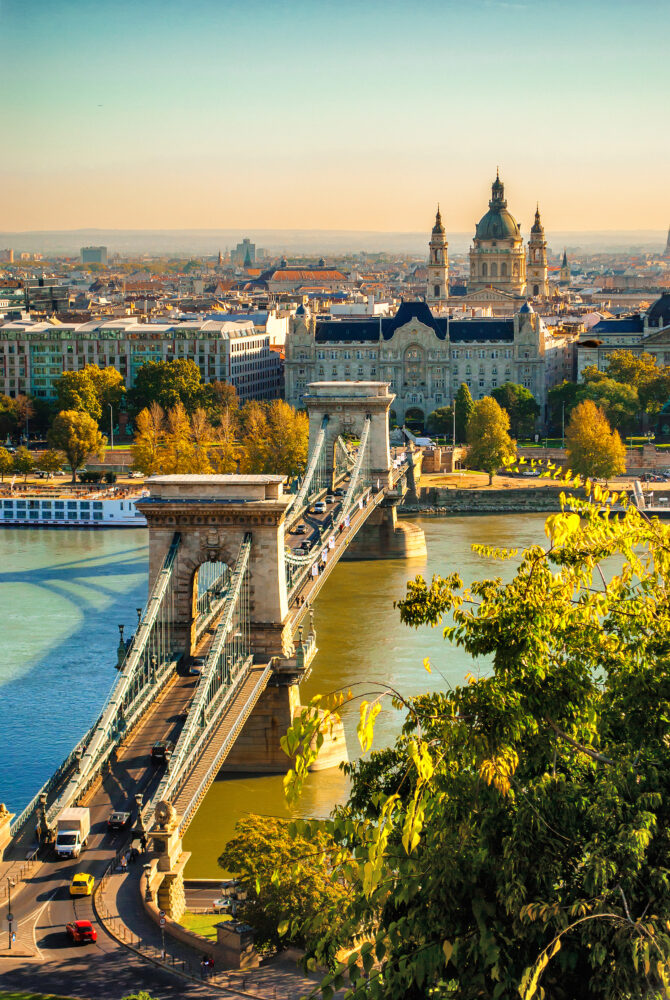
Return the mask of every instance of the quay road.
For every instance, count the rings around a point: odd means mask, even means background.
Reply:
[[[175,676],[120,750],[118,760],[90,799],[91,829],[88,848],[75,861],[46,860],[12,901],[16,942],[13,949],[22,957],[14,960],[6,950],[0,958],[0,989],[18,988],[113,1000],[141,988],[153,989],[158,982],[165,984],[161,994],[167,997],[189,995],[183,982],[140,961],[115,942],[96,921],[91,897],[69,897],[69,885],[74,874],[80,870],[94,875],[97,882],[122,845],[122,835],[109,835],[106,821],[113,810],[134,806],[134,795],[141,791],[147,800],[158,784],[163,769],[152,765],[150,756],[151,746],[158,739],[176,739],[183,723],[184,713],[193,695],[198,678]],[[89,919],[99,932],[96,945],[70,946],[65,933],[65,924],[76,919]],[[0,908],[0,933],[6,933],[7,905],[7,901]],[[6,948],[7,941],[0,936],[0,947]]]

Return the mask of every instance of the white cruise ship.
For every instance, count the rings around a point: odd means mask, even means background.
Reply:
[[[50,491],[38,489],[0,493],[0,525],[15,526],[74,528],[90,527],[101,528],[134,528],[146,526],[146,519],[135,506],[136,501],[148,495],[148,490],[130,490],[114,487],[104,490],[96,490],[86,494],[80,494],[62,488]]]

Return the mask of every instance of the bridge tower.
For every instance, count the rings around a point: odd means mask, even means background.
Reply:
[[[287,632],[288,604],[284,555],[284,518],[291,498],[283,492],[284,475],[157,475],[146,480],[151,496],[136,504],[147,519],[149,532],[149,591],[150,594],[176,531],[181,535],[176,571],[175,603],[173,627],[179,644],[187,651],[192,648],[195,637],[194,581],[199,567],[206,562],[223,562],[232,568],[246,534],[250,532],[252,539],[250,562],[251,644],[258,662],[276,655],[288,655],[292,647],[291,635]]]
[[[374,482],[379,479],[381,487],[390,487],[392,468],[389,443],[389,411],[395,396],[388,391],[389,383],[365,381],[349,382],[310,382],[304,400],[309,416],[309,449],[311,454],[322,426],[324,416],[329,418],[326,427],[326,459],[328,476],[332,478],[334,471],[334,456],[335,444],[339,436],[350,434],[360,438],[366,417],[370,417],[370,430],[368,440],[370,474]]]

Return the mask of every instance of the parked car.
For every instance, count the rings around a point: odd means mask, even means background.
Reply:
[[[66,933],[71,942],[75,944],[95,943],[97,940],[97,932],[89,920],[78,920],[73,922],[66,924]]]
[[[169,740],[159,740],[154,743],[151,752],[151,757],[152,763],[157,764],[167,763],[170,759],[174,750],[174,743]]]
[[[117,832],[126,830],[131,824],[131,812],[115,811],[109,816],[107,823],[109,831]]]
[[[70,895],[75,896],[80,895],[89,896],[92,894],[95,880],[93,875],[86,873],[77,873],[74,876],[70,886]]]

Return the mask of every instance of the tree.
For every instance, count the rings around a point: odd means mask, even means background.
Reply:
[[[474,409],[474,402],[468,386],[462,382],[455,397],[456,419],[456,438],[458,443],[464,443],[467,439],[467,426],[471,415]]]
[[[140,367],[136,375],[134,386],[128,393],[129,400],[133,409],[137,412],[157,402],[166,412],[181,403],[189,415],[206,402],[208,388],[203,385],[199,368],[194,361],[186,359],[175,359],[171,361],[147,362]]]
[[[17,448],[13,457],[12,468],[16,474],[24,476],[24,482],[27,481],[28,474],[33,471],[35,464],[33,456],[29,450],[24,445]]]
[[[146,991],[142,990],[135,994],[125,996],[122,1000],[156,1000],[158,999],[153,997]]]
[[[282,473],[290,477],[295,477],[304,473],[307,465],[309,423],[306,413],[298,411],[283,400],[273,400],[267,408],[268,450],[271,460],[267,472]]]
[[[611,429],[604,412],[591,399],[578,404],[572,412],[566,431],[567,462],[573,471],[582,476],[608,479],[625,471],[625,448],[617,431]]]
[[[60,470],[65,462],[65,455],[60,451],[51,449],[42,453],[37,460],[37,468],[46,473],[48,478]]]
[[[182,403],[178,403],[167,412],[164,454],[162,471],[168,474],[189,474],[193,468],[195,450],[191,435],[191,429],[188,415]]]
[[[0,481],[4,483],[4,476],[11,471],[13,464],[13,457],[7,449],[3,447],[0,447]]]
[[[134,469],[138,470],[148,476],[156,474],[162,471],[165,434],[165,414],[163,410],[157,403],[153,403],[151,407],[143,409],[138,415],[136,421],[136,433],[131,448]]]
[[[117,412],[125,391],[123,376],[117,369],[111,366],[101,367],[94,364],[85,366],[82,372],[91,380],[100,404],[102,412],[102,420],[106,421],[109,414],[109,405]]]
[[[638,391],[658,376],[659,370],[655,356],[645,352],[637,354],[627,350],[616,350],[608,354],[605,370],[607,377],[617,382],[636,388]]]
[[[511,433],[515,438],[522,435],[529,436],[535,428],[535,422],[540,412],[540,408],[529,389],[519,384],[507,382],[492,390],[491,395],[507,413],[510,419],[510,427]]]
[[[4,441],[15,436],[18,430],[19,422],[18,410],[15,399],[5,395],[0,395],[0,438]]]
[[[564,380],[561,384],[554,386],[548,390],[547,397],[549,408],[549,421],[551,429],[554,433],[562,433],[565,421],[569,420],[569,414],[576,403],[575,398],[579,387],[577,383]]]
[[[214,426],[218,426],[222,419],[224,414],[228,414],[233,420],[238,411],[239,405],[236,389],[232,384],[220,381],[215,381],[205,386],[206,400],[205,404],[208,416]]]
[[[621,384],[607,377],[603,377],[597,381],[591,381],[579,388],[576,394],[577,403],[590,400],[603,409],[606,416],[612,426],[625,432],[630,431],[634,428],[640,408],[640,403],[637,390],[634,386]]]
[[[670,366],[665,366],[658,370],[658,374],[638,388],[638,393],[643,411],[651,415],[657,415],[670,398]]]
[[[218,474],[234,474],[238,467],[238,451],[235,438],[235,424],[231,415],[230,411],[223,411],[220,417],[220,421],[213,433],[213,443],[209,457],[214,470]]]
[[[72,483],[76,483],[76,472],[91,456],[103,457],[107,441],[106,437],[101,434],[95,421],[89,414],[76,410],[66,410],[57,414],[48,435],[48,440],[51,447],[64,453],[72,471]]]
[[[269,431],[265,407],[257,401],[250,401],[244,405],[240,414],[241,434],[244,447],[242,458],[242,468],[245,473],[258,474],[266,472],[271,461],[271,455],[269,445]]]
[[[488,657],[479,676],[466,675],[467,683],[410,700],[380,684],[360,706],[359,740],[364,751],[371,747],[374,719],[386,697],[405,710],[405,725],[393,748],[350,767],[352,794],[330,819],[301,826],[315,850],[315,833],[333,837],[332,877],[348,879],[347,895],[313,919],[289,918],[288,934],[303,933],[309,961],[323,960],[337,943],[355,947],[346,964],[333,964],[321,987],[325,999],[349,977],[354,1000],[449,998],[599,1000],[667,997],[670,989],[670,883],[667,877],[667,831],[670,826],[670,662],[667,656],[670,615],[666,586],[670,547],[670,527],[630,507],[623,518],[601,516],[603,506],[626,503],[626,498],[590,485],[588,501],[569,498],[563,511],[547,519],[548,545],[526,549],[511,583],[495,577],[465,587],[458,574],[411,581],[399,609],[402,622],[411,627],[446,624],[445,638],[473,658]],[[319,698],[299,713],[282,743],[297,761],[286,779],[289,792],[297,793],[313,756],[315,736],[326,731],[342,700]]]
[[[227,844],[217,863],[240,880],[246,899],[238,909],[237,916],[255,928],[257,944],[277,948],[282,942],[278,929],[283,917],[290,913],[300,913],[312,920],[326,907],[336,908],[346,895],[344,880],[333,880],[329,856],[334,841],[321,830],[309,839],[299,834],[288,820],[251,814],[237,820],[234,836]],[[298,861],[303,866],[300,879],[292,879],[292,867]],[[300,947],[304,945],[304,938],[299,932],[292,943]]]
[[[470,467],[488,472],[490,486],[492,483],[494,474],[504,463],[506,459],[512,459],[516,453],[516,442],[511,439],[508,432],[510,424],[509,416],[492,397],[485,397],[474,404],[474,409],[467,426],[467,441],[468,445],[467,460]]]
[[[102,414],[102,409],[99,397],[94,383],[86,369],[64,372],[55,384],[58,411],[78,411],[87,414],[96,421],[100,421]]]
[[[451,437],[453,432],[453,408],[450,406],[445,406],[432,411],[427,418],[427,431],[432,434]]]

